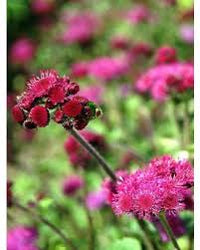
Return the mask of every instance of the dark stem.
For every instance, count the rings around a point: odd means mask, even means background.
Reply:
[[[84,137],[81,136],[78,132],[78,131],[73,128],[69,130],[71,134],[92,156],[96,159],[99,164],[110,177],[113,181],[116,181],[117,179],[114,172],[113,172],[111,168],[108,164],[100,154],[91,144],[86,141]]]
[[[27,207],[24,206],[20,204],[16,201],[13,201],[13,205],[19,209],[33,216],[37,220],[43,223],[47,226],[55,233],[61,238],[62,238],[66,245],[69,246],[72,250],[76,250],[77,249],[73,244],[71,240],[57,227],[46,219],[40,215],[39,215],[35,212]]]
[[[178,244],[176,240],[176,237],[175,237],[173,232],[167,220],[164,212],[161,212],[159,216],[161,223],[167,233],[173,244],[176,250],[181,250],[181,249]]]

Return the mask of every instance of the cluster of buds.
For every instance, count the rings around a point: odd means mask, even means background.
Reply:
[[[87,98],[77,95],[79,90],[79,86],[77,83],[70,81],[69,77],[66,76],[62,77],[54,70],[45,70],[40,72],[40,76],[33,76],[27,83],[26,88],[23,94],[18,98],[17,103],[12,109],[13,118],[17,122],[21,124],[28,129],[32,129],[38,127],[46,127],[49,123],[50,119],[52,119],[57,123],[62,124],[65,129],[70,129],[74,127],[78,130],[84,129],[88,123],[92,119],[101,114],[101,110],[92,102],[87,99]]]

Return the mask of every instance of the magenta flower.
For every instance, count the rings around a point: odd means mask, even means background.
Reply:
[[[79,176],[75,175],[71,175],[71,176],[66,177],[64,181],[63,180],[62,188],[63,194],[67,196],[73,196],[77,191],[83,187],[84,183],[83,179]]]
[[[176,238],[180,237],[186,233],[186,228],[184,226],[183,222],[179,216],[177,215],[170,214],[166,214],[167,219],[170,226]],[[154,217],[156,218],[152,218],[152,221],[158,230],[160,237],[163,242],[167,242],[170,241],[169,237],[158,218]]]
[[[156,64],[159,64],[172,63],[177,61],[177,57],[175,48],[173,48],[168,46],[165,46],[158,48],[155,55],[155,60]]]
[[[116,215],[128,214],[132,214],[138,217],[150,220],[152,216],[158,215],[162,211],[173,214],[184,209],[185,208],[184,199],[190,192],[189,188],[193,186],[194,179],[192,166],[187,160],[175,160],[170,156],[164,156],[153,159],[144,169],[139,170],[134,173],[124,177],[118,181],[113,194],[111,207]]]
[[[100,111],[93,102],[89,101],[87,98],[75,95],[79,90],[79,86],[77,83],[70,81],[70,78],[66,76],[61,77],[55,70],[44,70],[40,72],[39,76],[32,76],[26,84],[26,88],[23,94],[18,98],[17,103],[12,109],[12,114],[15,121],[21,124],[26,128],[31,129],[38,127],[43,127],[47,126],[51,118],[56,122],[62,124],[65,129],[68,129],[74,127],[79,130],[83,129],[88,123],[92,118],[99,115]],[[51,110],[51,116],[49,115]]]
[[[90,75],[96,78],[104,81],[109,80],[120,77],[122,75],[126,73],[129,67],[128,64],[127,60],[124,58],[120,58],[104,57],[100,57],[90,62],[88,73]]]
[[[37,232],[35,228],[26,227],[22,226],[18,226],[14,228],[9,230],[8,232],[7,241],[7,250],[38,250],[38,248],[36,244],[37,238],[38,237]]]
[[[80,166],[83,167],[89,167],[87,166],[91,165],[92,159],[89,153],[83,148],[81,146],[74,138],[73,136],[69,136],[65,142],[64,144],[64,148],[66,152],[69,156],[69,159],[72,165],[76,167]],[[104,137],[96,133],[89,131],[82,131],[81,134],[88,142],[94,146],[97,150],[101,152],[105,152],[107,145],[105,140]]]
[[[107,192],[103,189],[100,189],[100,190],[92,192],[89,193],[86,198],[86,206],[87,206],[89,210],[94,211],[94,210],[98,210],[103,207],[106,203]]]
[[[85,77],[88,73],[88,68],[89,66],[88,62],[84,61],[79,61],[81,62],[78,62],[72,65],[71,70],[71,75],[74,77],[79,77],[77,78]]]
[[[193,89],[194,81],[194,68],[192,64],[188,63],[173,63],[165,65],[160,65],[150,69],[140,77],[137,81],[135,86],[137,91],[140,93],[150,93],[153,98],[157,101],[165,101],[170,94],[170,92],[183,92],[189,89]]]
[[[182,25],[180,28],[180,36],[183,41],[189,44],[193,44],[194,42],[194,27],[193,25],[185,24],[187,25]]]
[[[99,25],[99,21],[97,17],[92,13],[78,13],[76,14],[69,15],[66,17],[67,27],[67,28],[61,36],[60,40],[64,43],[72,43],[76,42],[79,43],[83,43],[87,42],[93,38],[96,32]]]
[[[31,39],[27,38],[20,38],[14,42],[11,47],[9,53],[10,59],[12,64],[19,64],[24,65],[29,62],[31,61],[35,54],[36,50],[36,46],[34,42]]]

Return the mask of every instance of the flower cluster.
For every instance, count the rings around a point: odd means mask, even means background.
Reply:
[[[62,187],[63,194],[67,196],[73,196],[77,191],[83,187],[84,183],[83,179],[79,176],[75,175],[71,175],[64,179]]]
[[[192,166],[187,160],[175,160],[170,156],[163,156],[154,159],[143,169],[138,170],[134,173],[124,177],[119,180],[115,188],[115,192],[113,192],[112,202],[111,206],[115,214],[119,215],[126,214],[132,214],[140,218],[148,219],[150,220],[152,216],[157,216],[162,211],[172,214],[177,214],[175,213],[182,210],[185,208],[184,199],[190,193],[190,189],[193,185],[194,179]]]
[[[134,9],[129,10],[126,16],[126,17],[131,23],[136,24],[143,22],[148,22],[151,18],[150,12],[146,6],[142,5],[138,5],[133,8]]]
[[[8,231],[7,244],[7,250],[20,250],[24,249],[29,250],[38,250],[38,248],[36,244],[36,241],[38,236],[37,232],[35,228],[26,227],[22,226],[18,226]]]
[[[38,127],[44,127],[48,125],[50,118],[53,118],[55,122],[62,124],[64,128],[68,129],[74,127],[79,130],[84,128],[93,117],[100,115],[100,111],[94,103],[89,101],[87,98],[76,95],[79,90],[79,84],[70,81],[69,77],[60,77],[55,70],[45,70],[41,71],[39,76],[33,76],[27,83],[26,88],[23,94],[19,97],[16,105],[12,109],[13,118],[17,122],[21,124],[26,128],[30,129]]]
[[[150,93],[153,98],[157,101],[165,101],[170,93],[177,92],[181,93],[189,89],[193,89],[194,83],[194,69],[193,65],[189,63],[184,63],[178,62],[174,63],[159,65],[150,69],[140,77],[137,81],[135,86],[136,90],[140,93]]]
[[[90,41],[96,32],[97,28],[99,24],[98,18],[91,13],[90,12],[88,13],[81,13],[70,15],[68,14],[66,17],[67,29],[63,33],[61,36],[60,40],[64,43],[75,43],[73,42],[84,43]]]
[[[79,166],[84,167],[86,167],[90,165],[92,158],[88,152],[83,148],[81,146],[74,138],[73,136],[69,136],[65,142],[64,144],[64,148],[66,152],[69,156],[69,161],[70,159],[71,164],[77,167]],[[93,146],[99,151],[101,152],[105,152],[107,147],[107,144],[103,136],[100,135],[89,131],[82,131],[80,134]]]
[[[175,48],[173,48],[168,46],[164,46],[160,48],[156,51],[155,58],[155,63],[158,64],[163,64],[176,62],[177,58],[176,52]]]

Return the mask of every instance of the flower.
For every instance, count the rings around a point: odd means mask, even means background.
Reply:
[[[92,192],[89,193],[86,198],[86,205],[88,209],[92,211],[97,210],[98,210],[103,207],[106,203],[106,194],[105,190],[101,189],[100,190]]]
[[[125,50],[129,48],[130,44],[130,42],[128,38],[118,35],[119,36],[116,36],[112,37],[110,43],[112,48],[117,49]]]
[[[137,24],[142,22],[146,22],[149,21],[151,16],[150,17],[150,13],[148,9],[148,8],[143,5],[136,5],[136,6],[127,12],[126,17],[129,22],[133,24]]]
[[[120,77],[122,75],[126,73],[128,68],[128,64],[125,58],[120,58],[104,57],[100,57],[91,61],[89,66],[88,73],[90,75],[96,78],[104,81],[109,80]]]
[[[176,52],[175,48],[174,48],[167,46],[162,46],[164,47],[160,47],[156,52],[155,56],[155,60],[156,64],[172,63],[176,61],[177,59]]]
[[[72,165],[76,166],[87,167],[91,164],[91,161],[92,159],[90,155],[86,150],[82,148],[78,142],[72,137],[74,136],[69,136],[65,142],[64,144],[64,148],[67,154],[69,155],[69,159]],[[81,135],[92,145],[98,150],[101,152],[105,152],[105,151],[107,147],[104,137],[96,133],[89,131],[84,130],[84,131],[81,132]]]
[[[8,231],[7,242],[7,249],[10,250],[20,250],[24,249],[29,250],[38,250],[38,248],[36,244],[36,241],[38,236],[37,232],[35,228],[22,226],[16,226],[18,227],[13,228]]]
[[[9,53],[10,60],[12,64],[17,64],[24,65],[32,60],[36,52],[36,46],[34,42],[34,41],[29,38],[25,37],[21,37],[23,38],[18,38],[11,46]]]
[[[83,179],[79,176],[75,175],[70,175],[72,176],[68,176],[63,182],[62,188],[64,195],[71,196],[73,196],[77,191],[83,187],[84,183]]]
[[[185,43],[192,44],[194,43],[194,26],[189,24],[184,24],[186,25],[182,25],[180,28],[180,36],[181,38]]]
[[[155,158],[143,169],[138,170],[134,173],[127,175],[118,180],[114,190],[112,190],[112,200],[111,205],[113,210],[116,215],[128,214],[132,214],[140,218],[150,220],[152,216],[157,216],[162,210],[170,214],[174,214],[184,209],[185,207],[184,200],[190,192],[189,188],[193,186],[194,179],[192,166],[187,160],[176,160],[166,154],[165,156]]]
[[[75,42],[79,43],[83,43],[87,42],[93,38],[99,25],[99,21],[97,17],[93,13],[89,12],[85,13],[76,13],[68,14],[66,18],[67,28],[63,33],[61,36],[60,40],[64,43],[70,44]]]
[[[48,125],[49,121],[49,113],[47,109],[45,107],[37,105],[38,106],[34,106],[31,110],[29,116],[32,122],[36,124],[39,127],[44,127]]]
[[[92,119],[97,116],[98,116],[99,110],[95,104],[84,97],[76,95],[79,90],[79,85],[75,82],[70,81],[70,78],[66,76],[62,77],[54,70],[41,70],[39,76],[33,75],[27,82],[25,90],[22,95],[17,98],[17,103],[12,109],[13,118],[17,122],[21,124],[26,128],[31,129],[38,127],[43,127],[47,126],[51,118],[56,122],[62,124],[65,129],[71,129],[73,126],[77,129],[83,129],[88,123]]]
[[[167,213],[166,216],[168,222],[176,238],[177,238],[185,234],[186,232],[186,228],[184,226],[183,222],[179,216]],[[169,237],[158,218],[154,217],[153,216],[152,221],[158,230],[160,237],[163,242],[167,242],[170,241]]]
[[[192,64],[188,63],[182,63],[178,62],[174,63],[159,65],[150,69],[142,75],[139,78],[136,82],[135,86],[136,90],[140,93],[150,93],[154,100],[162,102],[166,100],[170,93],[175,92],[181,93],[189,89],[193,89],[194,81],[194,68]]]
[[[36,14],[42,15],[47,14],[53,11],[55,7],[55,1],[53,0],[32,0],[31,3],[31,10]]]
[[[83,61],[79,61],[81,62],[78,62],[72,65],[71,69],[71,73],[73,77],[78,77],[80,78],[86,76],[88,72],[88,66],[89,66],[88,62]]]
[[[105,90],[103,86],[99,85],[92,85],[81,89],[79,93],[81,96],[85,97],[90,100],[98,104],[101,104],[103,100],[101,99],[103,99],[103,95]]]

